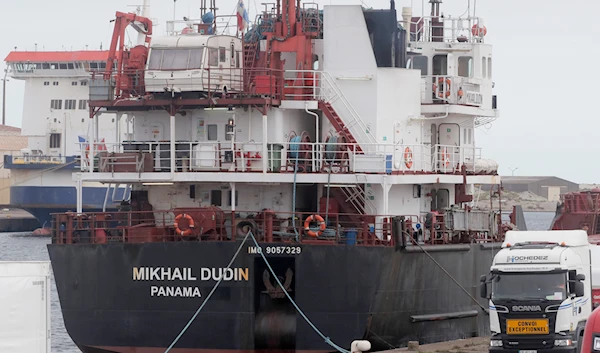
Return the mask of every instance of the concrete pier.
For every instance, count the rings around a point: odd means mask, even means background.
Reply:
[[[470,338],[452,341],[442,342],[423,345],[419,345],[418,342],[409,342],[409,347],[383,351],[378,353],[386,353],[399,352],[408,353],[412,352],[429,353],[487,353],[489,350],[489,337],[473,337],[475,338]]]
[[[12,208],[2,208],[0,205],[0,233],[5,232],[29,232],[34,230],[40,227],[39,223],[32,215],[25,211],[20,209]]]

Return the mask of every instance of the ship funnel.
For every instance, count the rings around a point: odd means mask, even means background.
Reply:
[[[351,353],[361,353],[367,351],[371,349],[371,345],[369,341],[365,340],[356,340],[351,343]]]
[[[403,23],[406,33],[406,40],[407,46],[409,42],[410,44],[410,36],[411,28],[410,30],[411,25],[412,13],[412,8],[410,7],[403,7],[402,9],[402,13]]]

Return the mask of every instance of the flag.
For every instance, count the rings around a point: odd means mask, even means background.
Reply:
[[[250,21],[249,20],[248,12],[247,12],[243,2],[243,0],[239,0],[237,10],[237,22],[238,28],[241,32],[242,31],[247,28]]]
[[[103,138],[98,142],[97,140],[95,143],[95,150],[99,151],[106,150],[107,150],[107,148],[105,144],[105,138]],[[90,144],[85,136],[78,135],[78,140],[80,144],[88,150],[89,150]]]

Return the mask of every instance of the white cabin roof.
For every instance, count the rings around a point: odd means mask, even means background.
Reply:
[[[566,246],[574,247],[575,246],[587,246],[589,245],[587,233],[583,230],[554,230],[552,231],[508,231],[505,236],[505,239],[502,245],[503,248],[507,248],[507,244],[515,245],[513,244],[528,242],[547,242],[560,244],[564,242]]]
[[[194,48],[203,47],[207,45],[208,41],[212,38],[217,38],[217,37],[240,40],[238,38],[233,36],[219,35],[206,35],[195,33],[181,35],[177,36],[173,36],[153,37],[151,44],[151,48]]]

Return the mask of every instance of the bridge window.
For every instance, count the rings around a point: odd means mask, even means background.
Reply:
[[[472,57],[468,56],[462,56],[458,58],[458,75],[462,77],[472,77],[473,75],[472,64],[473,60]]]
[[[426,56],[412,56],[410,57],[409,58],[407,68],[420,70],[422,76],[426,76],[428,73],[428,57]]]
[[[87,109],[87,100],[79,100],[79,107],[77,107],[81,110],[83,110]]]
[[[447,75],[447,55],[445,54],[441,54],[439,55],[435,55],[433,58],[433,75]]]
[[[62,70],[66,70],[68,67],[66,63],[61,63],[60,65],[59,63],[59,68]]]
[[[65,100],[65,109],[70,110],[74,110],[76,107],[76,100],[72,100],[68,99],[70,100]]]
[[[49,144],[49,148],[60,148],[61,142],[61,134],[59,133],[51,133],[50,136]]]
[[[51,109],[62,109],[62,100],[53,99],[52,101],[51,99]]]
[[[481,76],[482,78],[486,78],[487,72],[487,59],[486,57],[482,57],[482,61]]]

